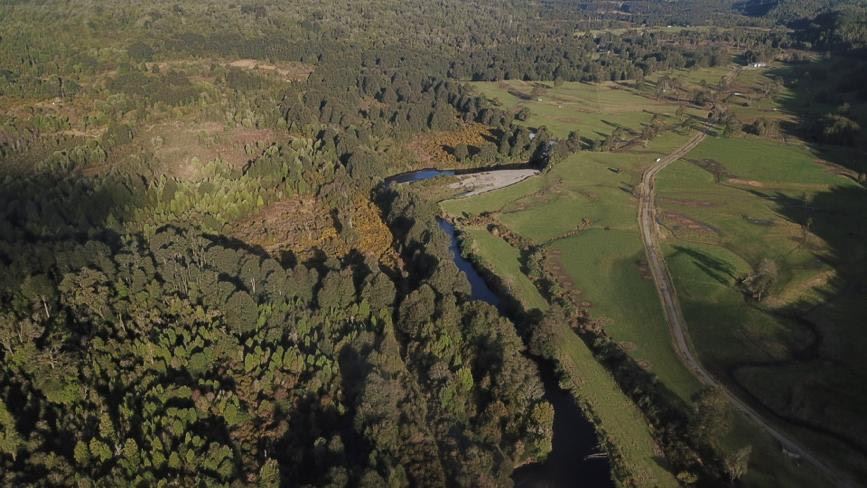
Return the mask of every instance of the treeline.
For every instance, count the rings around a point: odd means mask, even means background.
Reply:
[[[867,76],[867,63],[864,56],[867,45],[867,7],[859,3],[836,2],[791,23],[795,30],[792,36],[800,47],[827,51],[825,58],[811,63],[798,63],[791,66],[786,74],[788,84],[798,95],[799,105],[795,107],[800,114],[798,125],[795,129],[807,139],[820,144],[863,147],[867,144],[867,118],[863,109],[867,101],[867,86],[862,82]],[[752,132],[760,132],[762,128],[757,120],[757,125]]]
[[[304,84],[292,85],[285,94],[282,109],[291,131],[318,124],[327,124],[339,130],[358,125],[375,136],[412,134],[425,130],[443,130],[455,128],[460,119],[496,126],[507,124],[512,118],[485,99],[470,93],[464,85],[435,76],[439,70],[428,65],[422,53],[390,51],[386,52],[352,53],[332,57],[322,63]],[[351,69],[347,66],[361,66],[361,70]]]
[[[698,46],[694,48],[690,47],[691,41],[687,36],[631,31],[618,35],[612,34],[569,36],[552,42],[505,44],[493,49],[472,51],[464,58],[459,58],[451,62],[449,72],[450,77],[478,81],[517,80],[553,80],[595,82],[602,81],[640,80],[657,71],[670,69],[715,66],[728,61],[718,47]]]
[[[814,49],[834,51],[861,50],[867,49],[867,6],[857,3],[843,3],[832,8],[825,9],[813,15],[794,20],[789,24],[797,29],[794,36],[806,49]]]
[[[710,45],[719,44],[742,48],[780,45],[780,38],[776,33],[733,29],[672,31],[656,30],[593,34],[580,30],[591,26],[592,10],[575,10],[557,2],[537,6],[515,3],[514,8],[487,2],[451,2],[445,12],[419,2],[395,5],[395,13],[374,5],[313,4],[300,0],[288,5],[166,4],[163,10],[126,5],[105,6],[87,3],[67,19],[45,5],[15,5],[2,25],[0,52],[0,92],[21,100],[43,100],[39,109],[32,105],[28,114],[17,109],[0,130],[0,153],[5,161],[27,169],[62,148],[71,151],[85,137],[98,140],[103,132],[122,125],[131,126],[129,148],[115,154],[101,141],[106,156],[82,163],[81,157],[47,166],[118,166],[128,154],[156,152],[154,138],[142,138],[138,127],[181,119],[191,122],[217,122],[229,127],[268,129],[313,137],[326,125],[339,132],[350,129],[370,132],[375,147],[385,138],[401,138],[422,130],[452,129],[461,120],[506,127],[512,119],[457,81],[517,78],[532,80],[639,80],[656,71],[673,68],[716,65],[727,61],[727,51]],[[226,67],[227,62],[241,58],[270,62],[299,62],[316,69],[307,80],[283,81],[260,71]],[[43,26],[29,21],[34,16],[44,19]],[[56,146],[51,152],[32,149]]]

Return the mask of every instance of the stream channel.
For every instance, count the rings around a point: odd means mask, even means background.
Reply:
[[[600,452],[598,439],[591,423],[587,420],[570,393],[560,388],[553,364],[540,358],[531,357],[538,367],[546,398],[554,407],[553,438],[553,449],[545,461],[521,466],[513,472],[512,477],[517,488],[541,488],[614,487],[607,458],[592,456]],[[471,286],[471,297],[501,308],[502,300],[487,284],[471,262],[462,256],[458,243],[455,227],[446,220],[438,219],[439,227],[450,237],[450,249],[455,264],[466,275]],[[427,169],[394,176],[388,180],[395,183],[403,183],[453,175],[454,171],[446,171]]]

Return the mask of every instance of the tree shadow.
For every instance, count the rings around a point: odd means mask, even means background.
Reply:
[[[0,194],[0,239],[7,241],[17,241],[33,243],[70,240],[85,241],[108,234],[116,235],[112,223],[121,221],[130,214],[139,199],[135,193],[135,184],[131,178],[122,179],[108,176],[96,179],[86,178],[71,174],[57,173],[40,173],[33,175],[16,177],[7,179]]]
[[[614,129],[618,129],[618,128],[622,130],[628,134],[633,136],[638,134],[638,132],[632,129],[621,124],[603,119],[601,119],[601,122],[610,127]]]
[[[864,444],[852,440],[863,438],[867,423],[859,412],[867,411],[867,393],[860,387],[867,379],[863,373],[867,365],[863,352],[867,346],[867,334],[862,326],[867,322],[867,308],[864,304],[867,288],[867,194],[862,175],[867,167],[866,135],[863,127],[851,146],[831,145],[816,135],[817,123],[826,112],[838,110],[837,105],[845,100],[867,100],[867,91],[844,75],[854,70],[846,64],[866,66],[865,61],[852,58],[838,58],[807,63],[791,64],[768,72],[771,76],[782,80],[794,95],[778,98],[784,112],[792,116],[794,121],[780,124],[782,133],[805,141],[816,160],[832,172],[850,179],[818,191],[797,196],[779,192],[747,191],[768,201],[779,215],[802,228],[802,235],[793,237],[797,243],[834,271],[831,277],[812,287],[799,298],[776,310],[780,314],[811,322],[819,337],[815,351],[810,351],[809,375],[788,375],[781,394],[790,400],[787,404],[770,402],[768,397],[753,388],[740,387],[758,404],[789,423],[807,428],[829,440],[836,439],[838,448],[867,455]],[[789,362],[774,367],[795,366],[805,358],[795,355]]]
[[[735,279],[735,268],[728,263],[701,251],[683,246],[674,245],[675,255],[684,254],[692,258],[694,264],[706,274],[721,284],[727,285],[732,281],[729,279]]]

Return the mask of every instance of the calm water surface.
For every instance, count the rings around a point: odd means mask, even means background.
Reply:
[[[593,426],[586,419],[571,395],[559,387],[553,365],[546,361],[537,361],[545,391],[545,398],[554,406],[553,441],[553,451],[544,462],[526,465],[519,468],[512,475],[516,488],[570,488],[574,487],[607,488],[615,486],[610,476],[610,468],[607,458],[585,459],[590,455],[600,452],[596,435]],[[502,306],[502,300],[491,290],[471,263],[461,255],[457,240],[454,225],[444,220],[438,219],[440,227],[450,238],[450,247],[454,261],[460,270],[465,273],[470,283],[473,298],[485,301],[499,308]]]

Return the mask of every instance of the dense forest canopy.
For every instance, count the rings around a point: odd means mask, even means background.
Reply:
[[[376,1],[111,2],[42,0],[0,2],[0,324],[0,482],[5,485],[151,485],[162,479],[174,483],[346,486],[508,486],[514,467],[543,459],[551,449],[552,410],[525,345],[526,334],[496,308],[470,298],[469,284],[452,262],[432,204],[408,191],[383,184],[384,178],[413,165],[404,143],[418,134],[480,124],[498,136],[459,151],[459,160],[477,164],[529,163],[540,167],[585,146],[605,150],[599,140],[582,143],[577,133],[560,142],[545,129],[514,124],[527,114],[509,112],[466,86],[470,80],[635,81],[664,70],[721,65],[733,50],[775,53],[782,47],[855,49],[865,47],[864,10],[789,10],[775,18],[811,15],[800,35],[790,35],[771,19],[746,17],[731,1],[627,2],[565,1]],[[682,463],[713,484],[723,478],[689,453]],[[262,229],[258,222],[291,221],[286,229]],[[847,117],[831,137],[848,137]],[[707,29],[666,29],[670,25],[712,25]]]

